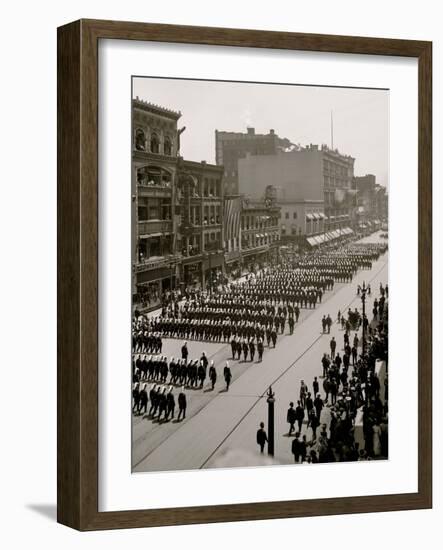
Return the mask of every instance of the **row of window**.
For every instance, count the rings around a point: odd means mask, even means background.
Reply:
[[[181,249],[182,255],[186,257],[198,255],[202,253],[202,240],[200,235],[193,235],[181,240],[178,245],[178,248]],[[203,240],[203,252],[215,251],[221,248],[221,231],[206,233]]]
[[[146,186],[171,187],[172,181],[172,177],[171,173],[160,167],[151,166],[147,167],[148,166],[137,169],[137,183],[140,185]]]
[[[264,216],[268,219],[260,219],[260,217],[254,216],[241,216],[241,228],[244,230],[269,228],[278,226],[278,217]]]
[[[149,142],[146,138],[146,134],[142,129],[138,128],[135,134],[135,149],[139,151],[144,151],[158,154],[162,153],[167,156],[172,156],[173,146],[172,139],[166,135],[162,144],[160,138],[155,132],[151,134]]]
[[[297,219],[297,212],[295,211],[293,212],[292,213],[292,219]],[[290,212],[286,211],[288,212],[285,212],[285,219],[289,219],[290,217]]]

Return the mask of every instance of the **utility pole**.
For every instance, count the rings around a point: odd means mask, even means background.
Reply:
[[[274,411],[275,395],[272,390],[271,385],[267,393],[268,413],[268,453],[270,456],[274,456]]]
[[[365,312],[365,308],[366,296],[367,288],[365,284],[365,282],[363,282],[363,286],[361,288],[362,311],[363,312],[362,329],[362,354],[363,358],[365,356],[366,348],[366,331]]]

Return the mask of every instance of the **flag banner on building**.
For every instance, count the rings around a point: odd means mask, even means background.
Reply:
[[[241,210],[242,210],[242,200],[239,196],[235,198],[225,200],[224,209],[225,233],[225,240],[227,241],[234,238],[239,238],[240,234]]]

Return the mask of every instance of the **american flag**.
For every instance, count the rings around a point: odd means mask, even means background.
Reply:
[[[231,199],[226,199],[224,205],[225,236],[225,240],[229,240],[235,238],[240,238],[240,225],[241,219],[242,201],[241,197],[236,197]]]

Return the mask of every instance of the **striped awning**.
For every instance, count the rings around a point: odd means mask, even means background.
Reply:
[[[306,214],[306,219],[311,220],[315,219],[314,218],[313,214],[309,213]]]
[[[314,237],[307,237],[307,242],[312,246],[317,246],[318,244],[315,239]]]

